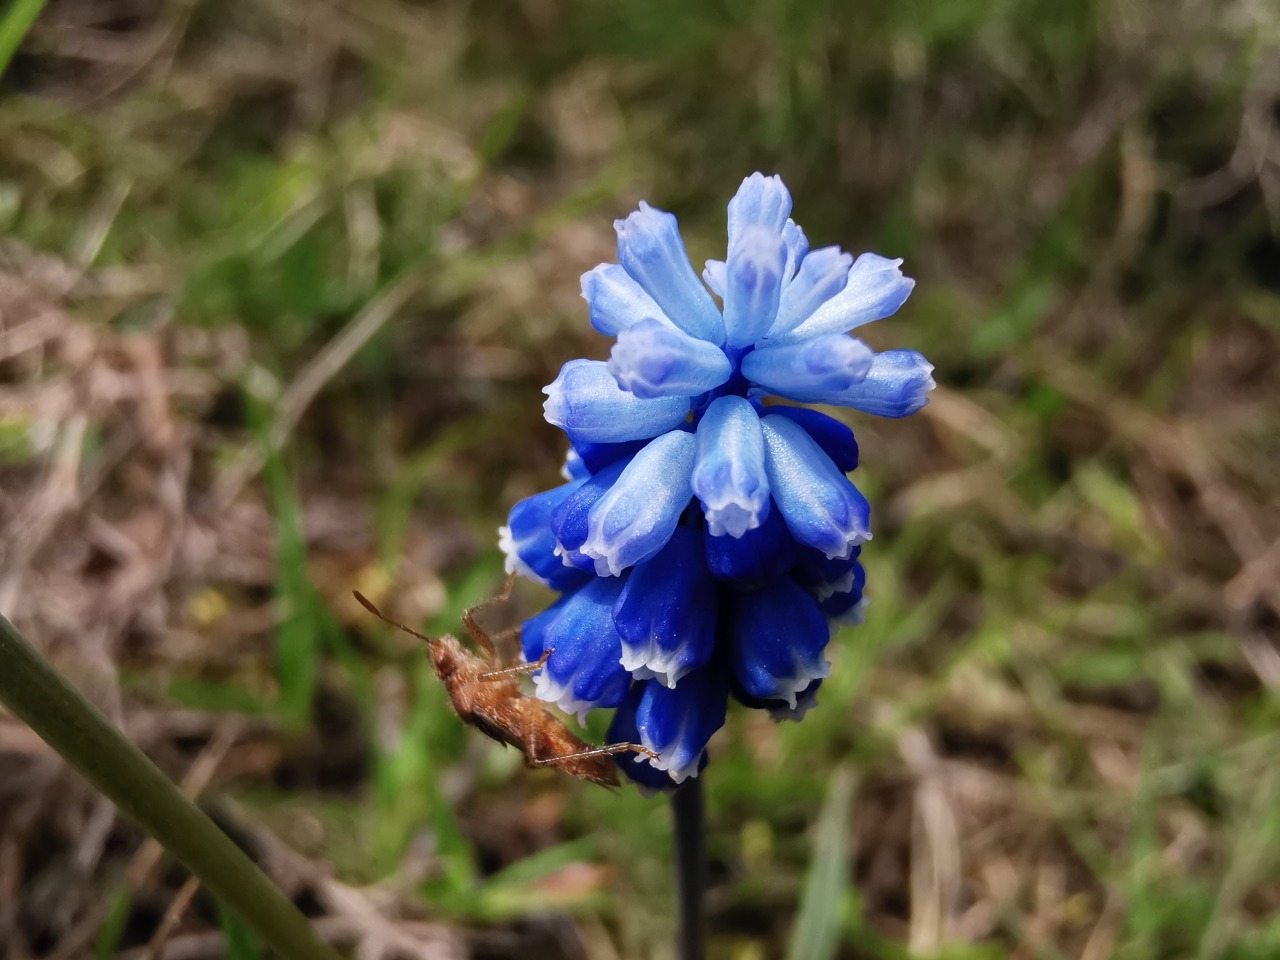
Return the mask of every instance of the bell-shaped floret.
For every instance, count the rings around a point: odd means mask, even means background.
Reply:
[[[706,536],[705,547],[708,566],[715,578],[741,589],[754,589],[789,571],[795,563],[796,544],[776,507],[770,505],[760,526],[748,531],[740,539],[726,536]]]
[[[525,661],[530,663],[538,661],[546,648],[546,633],[577,591],[573,590],[565,593],[550,606],[533,617],[523,622],[520,632],[521,652]]]
[[[690,482],[695,446],[694,435],[683,431],[672,431],[653,440],[631,460],[613,485],[589,510],[587,538],[580,548],[583,554],[595,560],[596,573],[601,577],[616,576],[624,570],[653,556],[665,545],[692,497]]]
[[[738,595],[722,614],[728,619],[728,660],[737,684],[747,696],[762,700],[782,700],[794,707],[798,696],[815,680],[829,676],[830,666],[823,653],[830,637],[828,625],[814,598],[790,578],[783,576],[758,590]]]
[[[860,340],[841,334],[832,334],[782,346],[763,346],[746,355],[741,366],[743,375],[769,392],[801,402],[834,402],[830,397],[840,395],[862,381],[871,369],[874,355],[870,348]]]
[[[687,526],[678,526],[665,546],[653,558],[633,569],[614,609],[614,624],[622,640],[622,664],[636,680],[653,679],[672,688],[690,671],[709,661],[715,646],[716,588],[704,558],[703,535]]]
[[[766,446],[766,465],[774,501],[796,540],[820,550],[828,557],[848,557],[856,545],[871,538],[869,526],[870,504],[800,425],[784,417],[766,417],[762,422]]]
[[[691,407],[690,398],[677,396],[642,399],[620,387],[604,361],[575,360],[564,364],[557,379],[542,390],[549,397],[544,403],[544,415],[548,422],[566,431],[573,442],[614,443],[653,437],[677,426],[685,420]]]
[[[684,333],[657,320],[643,320],[618,333],[607,367],[620,387],[640,398],[692,397],[715,388],[729,379],[733,369],[729,359],[719,347]]]
[[[766,335],[775,336],[792,329],[809,317],[816,309],[841,292],[846,287],[853,258],[838,247],[831,246],[812,251],[805,255],[795,276],[787,285],[780,301],[777,318]]]
[[[611,337],[643,320],[650,319],[672,326],[671,321],[656,303],[620,264],[604,263],[583,274],[581,278],[582,297],[588,302],[591,325],[600,333]]]
[[[647,757],[633,752],[615,754],[615,762],[619,771],[635,783],[643,794],[648,795],[673,789],[676,785],[667,773],[650,765]],[[612,744],[629,743],[639,743],[640,735],[636,725],[636,712],[651,682],[633,682],[623,702],[617,709],[606,734],[606,743]],[[707,761],[704,753],[700,768],[705,767]]]
[[[622,459],[628,459],[650,442],[648,437],[636,440],[613,443],[594,443],[578,439],[572,439],[572,450],[577,452],[587,476],[593,475],[608,466]]]
[[[728,345],[743,348],[755,343],[773,326],[778,310],[787,250],[777,230],[752,224],[742,231],[735,245],[730,248],[726,276],[727,284],[724,294],[724,320]]]
[[[691,335],[718,345],[724,341],[723,321],[719,309],[696,275],[690,262],[675,217],[642,201],[637,211],[614,223],[618,239],[618,254],[620,263],[676,326]]]
[[[564,600],[556,617],[539,630],[541,645],[538,655],[552,651],[544,667],[534,674],[535,692],[540,699],[557,705],[565,712],[583,718],[590,709],[616,707],[623,701],[630,682],[630,676],[620,664],[621,640],[613,626],[612,609],[626,581],[618,578],[597,578]],[[526,657],[534,652],[529,644],[523,644]]]
[[[933,367],[920,353],[910,350],[891,350],[875,354],[870,370],[865,378],[847,389],[829,396],[824,402],[847,406],[882,417],[899,418],[913,414],[928,403],[928,394],[936,385],[931,375]]]
[[[618,460],[604,467],[569,493],[560,504],[551,510],[549,524],[563,562],[594,572],[594,559],[582,557],[580,564],[573,561],[589,535],[589,520],[591,508],[609,491],[631,459],[627,458]]]
[[[780,405],[775,405],[766,410],[765,416],[783,416],[801,425],[832,460],[842,473],[849,473],[857,468],[859,460],[859,448],[853,432],[850,427],[828,415],[809,408]]]
[[[765,468],[764,442],[758,414],[749,401],[738,396],[723,396],[713,401],[707,408],[697,428],[696,456],[692,476],[692,491],[702,503],[709,531],[714,536],[727,535],[737,538],[760,524],[769,502],[769,485]]]
[[[514,572],[558,590],[565,590],[580,586],[587,575],[564,564],[558,551],[556,538],[551,528],[551,518],[554,511],[583,484],[584,480],[577,480],[521,500],[511,509],[507,525],[499,528],[499,545],[506,557],[506,571]]]
[[[900,269],[901,259],[892,260],[870,253],[863,253],[849,270],[846,284],[841,292],[826,301],[794,327],[771,332],[765,343],[772,345],[792,343],[822,335],[847,332],[866,323],[892,315],[908,297],[914,285],[914,280],[903,276]]]
[[[791,211],[792,205],[791,195],[779,176],[767,176],[757,171],[745,179],[728,205],[728,248],[731,252],[751,227],[761,227],[776,237],[780,235]]]
[[[655,768],[665,771],[677,784],[698,774],[706,746],[711,737],[725,723],[729,690],[728,676],[721,665],[710,664],[690,672],[674,690],[654,681],[644,682],[644,690],[636,709],[636,726],[641,744],[658,754],[658,759],[649,761]]]

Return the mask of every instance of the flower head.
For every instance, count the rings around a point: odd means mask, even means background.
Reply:
[[[792,199],[779,177],[748,176],[729,205],[727,257],[706,262],[701,281],[686,252],[675,217],[646,204],[616,224],[619,263],[596,266],[581,278],[592,326],[616,340],[607,361],[569,360],[546,392],[545,417],[570,437],[569,483],[518,503],[500,537],[510,568],[565,592],[556,607],[525,624],[526,655],[533,659],[549,646],[556,650],[535,680],[539,695],[574,712],[617,705],[615,738],[642,743],[659,754],[657,760],[626,756],[619,767],[650,787],[698,774],[709,735],[723,723],[729,690],[745,704],[798,720],[831,668],[824,652],[834,629],[859,620],[864,603],[860,545],[871,538],[870,504],[846,475],[858,466],[858,447],[850,427],[824,413],[771,400],[838,405],[885,417],[906,417],[928,403],[932,367],[914,350],[874,351],[849,331],[895,313],[915,285],[895,261],[870,253],[855,257],[832,246],[811,251],[803,231],[790,218]]]

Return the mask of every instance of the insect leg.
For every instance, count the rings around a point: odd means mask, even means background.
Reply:
[[[545,666],[546,662],[554,651],[553,649],[547,649],[537,661],[517,664],[507,668],[481,674],[478,679],[482,681],[491,681],[517,675],[533,673]]]
[[[493,641],[478,623],[475,618],[475,614],[479,611],[498,604],[504,603],[509,599],[517,574],[513,571],[509,576],[501,593],[464,611],[462,617],[465,628],[474,641],[483,649],[492,661],[497,661],[497,654]]]
[[[566,762],[628,752],[634,752],[642,755],[650,759],[658,759],[658,754],[642,745],[629,743],[616,743],[603,746],[586,751],[547,758],[528,757],[529,763],[538,766],[553,765]]]

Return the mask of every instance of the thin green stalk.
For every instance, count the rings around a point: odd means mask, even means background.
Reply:
[[[703,905],[705,882],[705,807],[702,785],[702,776],[690,778],[671,793],[676,884],[677,948],[677,960],[703,960],[705,954]]]
[[[0,17],[0,77],[4,74],[15,52],[44,6],[47,0],[16,0],[7,12]]]
[[[32,647],[4,617],[0,615],[0,699],[91,784],[191,870],[221,902],[240,915],[255,932],[282,957],[292,960],[339,960],[339,955],[318,937],[305,917],[225,833]]]

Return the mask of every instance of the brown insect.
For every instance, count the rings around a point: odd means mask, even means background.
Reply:
[[[469,635],[484,652],[483,658],[468,650],[453,635],[431,638],[386,616],[362,594],[354,590],[354,597],[369,611],[388,624],[427,643],[434,672],[444,686],[456,713],[464,723],[470,724],[495,741],[521,750],[529,767],[556,766],[574,777],[611,788],[620,785],[611,757],[617,753],[632,752],[656,759],[654,752],[639,744],[617,743],[597,747],[582,740],[543,708],[541,701],[521,693],[518,678],[543,667],[554,650],[546,649],[539,660],[503,668],[492,639],[474,618],[477,611],[508,600],[514,580],[513,573],[501,594],[464,612],[462,620]]]

